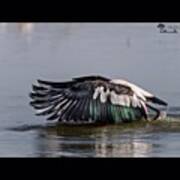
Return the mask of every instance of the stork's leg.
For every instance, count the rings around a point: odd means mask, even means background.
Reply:
[[[155,120],[157,120],[159,118],[160,114],[160,110],[157,109],[148,104],[146,104],[147,107],[156,112],[156,116],[152,119]]]

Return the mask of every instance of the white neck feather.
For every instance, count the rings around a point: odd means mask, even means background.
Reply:
[[[118,84],[119,84],[129,87],[133,90],[135,94],[144,100],[146,100],[146,97],[153,97],[154,95],[147,91],[141,88],[134,84],[124,80],[120,79],[114,79],[110,81],[113,83]]]

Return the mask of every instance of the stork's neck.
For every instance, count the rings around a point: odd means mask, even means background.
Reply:
[[[142,95],[147,97],[151,97],[154,95],[149,92],[134,84],[127,81],[123,79],[114,79],[110,81],[113,83],[118,84],[119,84],[129,87],[136,93],[138,94],[142,94]]]

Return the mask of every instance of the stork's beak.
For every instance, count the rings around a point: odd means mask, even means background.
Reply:
[[[168,106],[168,103],[163,100],[159,99],[160,98],[153,96],[155,97],[151,97],[149,98],[148,96],[147,100],[153,103],[165,106]]]

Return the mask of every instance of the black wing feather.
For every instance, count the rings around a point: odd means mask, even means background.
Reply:
[[[69,110],[68,114],[69,113],[68,119],[67,117],[67,121],[72,120],[76,121],[76,113],[78,109],[80,103],[81,102],[76,100],[75,102]]]
[[[48,115],[48,120],[53,120],[57,119],[60,121],[67,121],[67,122],[72,120],[77,121],[87,121],[90,119],[95,122],[114,122],[115,117],[118,113],[121,117],[121,112],[120,107],[114,108],[115,107],[112,103],[108,95],[107,100],[104,104],[100,100],[100,95],[94,101],[93,96],[96,88],[103,86],[105,91],[108,90],[113,91],[119,95],[122,94],[126,94],[132,97],[133,92],[130,88],[123,85],[115,84],[110,82],[110,79],[100,76],[86,76],[84,77],[78,77],[71,80],[73,81],[61,82],[54,82],[41,80],[37,80],[38,85],[32,85],[32,93],[29,94],[32,100],[30,103],[39,113],[36,114],[41,115]],[[116,112],[113,114],[112,108]],[[144,116],[143,112],[142,110],[142,115]]]

